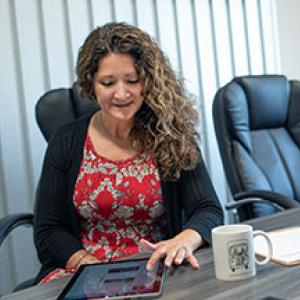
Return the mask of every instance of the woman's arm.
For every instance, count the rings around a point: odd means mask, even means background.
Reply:
[[[140,241],[142,247],[154,251],[148,262],[147,268],[152,269],[159,259],[165,257],[165,264],[170,267],[173,263],[181,264],[185,258],[191,265],[195,269],[200,268],[197,260],[193,254],[193,252],[204,244],[211,242],[211,229],[223,223],[223,212],[203,162],[202,160],[193,171],[184,172],[180,178],[179,185],[181,203],[184,210],[185,221],[183,230],[173,238],[154,244],[144,240]]]
[[[180,181],[180,189],[182,205],[184,210],[185,220],[183,228],[186,229],[192,229],[199,233],[204,241],[209,244],[211,244],[211,230],[215,227],[223,224],[224,218],[223,210],[220,203],[213,186],[205,165],[202,158],[194,170],[188,172],[184,172]]]
[[[66,134],[64,128],[61,128],[50,141],[45,156],[42,172],[37,191],[36,200],[34,234],[35,242],[39,257],[42,263],[52,264],[58,267],[64,267],[71,255],[78,251],[83,249],[79,236],[79,228],[76,227],[76,218],[72,203],[72,199],[68,193],[69,180],[68,173],[70,166],[70,135]]]

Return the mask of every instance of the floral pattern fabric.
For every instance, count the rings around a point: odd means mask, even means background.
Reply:
[[[139,239],[144,238],[152,242],[156,242],[162,239],[166,232],[166,220],[158,170],[154,157],[144,154],[140,154],[130,159],[119,161],[110,160],[97,153],[88,135],[85,142],[83,156],[73,195],[73,202],[80,221],[81,229],[80,235],[82,243],[86,250],[95,256],[101,261],[105,262],[132,255],[139,252]],[[62,277],[71,274],[71,270],[65,269],[56,269],[45,277],[41,282],[48,282]]]

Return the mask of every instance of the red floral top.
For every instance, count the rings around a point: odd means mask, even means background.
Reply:
[[[154,157],[149,157],[145,153],[126,160],[116,161],[108,159],[97,153],[88,135],[85,142],[83,156],[73,195],[73,200],[76,211],[80,220],[81,230],[80,234],[82,243],[86,250],[104,262],[132,255],[139,252],[138,242],[142,238],[155,242],[161,240],[166,232],[166,220],[158,170]],[[41,283],[52,281],[72,273],[67,269],[56,269],[44,278]]]

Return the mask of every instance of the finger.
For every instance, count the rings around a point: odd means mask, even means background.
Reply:
[[[191,265],[194,269],[199,269],[200,267],[200,266],[196,257],[192,254],[191,254],[186,258],[187,260]]]
[[[187,251],[185,247],[184,248],[180,248],[177,252],[176,256],[174,260],[174,261],[176,265],[180,265],[183,261],[187,255]]]
[[[174,261],[176,255],[178,251],[177,249],[175,250],[173,250],[169,251],[165,259],[165,262],[164,262],[167,267],[171,267]]]
[[[155,250],[149,259],[146,267],[148,271],[151,271],[155,265],[160,259],[166,255],[166,248],[164,247],[160,247]]]
[[[139,241],[139,245],[146,250],[150,250],[153,251],[157,248],[156,244],[154,244],[144,239],[142,239]]]
[[[92,261],[89,261],[86,263],[91,265],[93,264],[97,264],[100,262],[97,260],[90,260]]]
[[[95,264],[99,262],[97,261],[88,261],[83,264]]]
[[[94,257],[91,258],[83,259],[78,265],[76,268],[77,269],[82,265],[92,264],[99,263],[100,261],[100,260]]]

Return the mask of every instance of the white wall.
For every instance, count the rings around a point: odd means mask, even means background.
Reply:
[[[0,120],[0,210],[0,215],[21,211],[32,211],[34,190],[39,176],[43,156],[46,145],[36,125],[34,114],[34,106],[39,96],[49,89],[64,86],[69,87],[74,80],[74,68],[78,48],[89,31],[96,26],[112,20],[129,22],[137,25],[155,37],[170,58],[174,68],[186,78],[188,91],[196,96],[201,120],[202,146],[205,159],[215,187],[222,203],[227,202],[227,190],[214,133],[211,108],[214,95],[218,87],[228,82],[235,75],[274,73],[279,72],[276,42],[276,19],[273,13],[274,0],[25,0],[0,0],[0,97],[1,101]],[[0,294],[7,291],[27,273],[31,273],[33,268],[29,245],[25,244],[25,236],[21,233],[7,245],[13,262],[11,271],[5,270],[0,260]]]
[[[282,73],[286,75],[290,79],[296,79],[300,80],[300,40],[299,36],[300,28],[300,20],[299,16],[300,8],[300,0],[276,0],[277,7],[278,29],[280,51],[280,55],[281,67]]]

